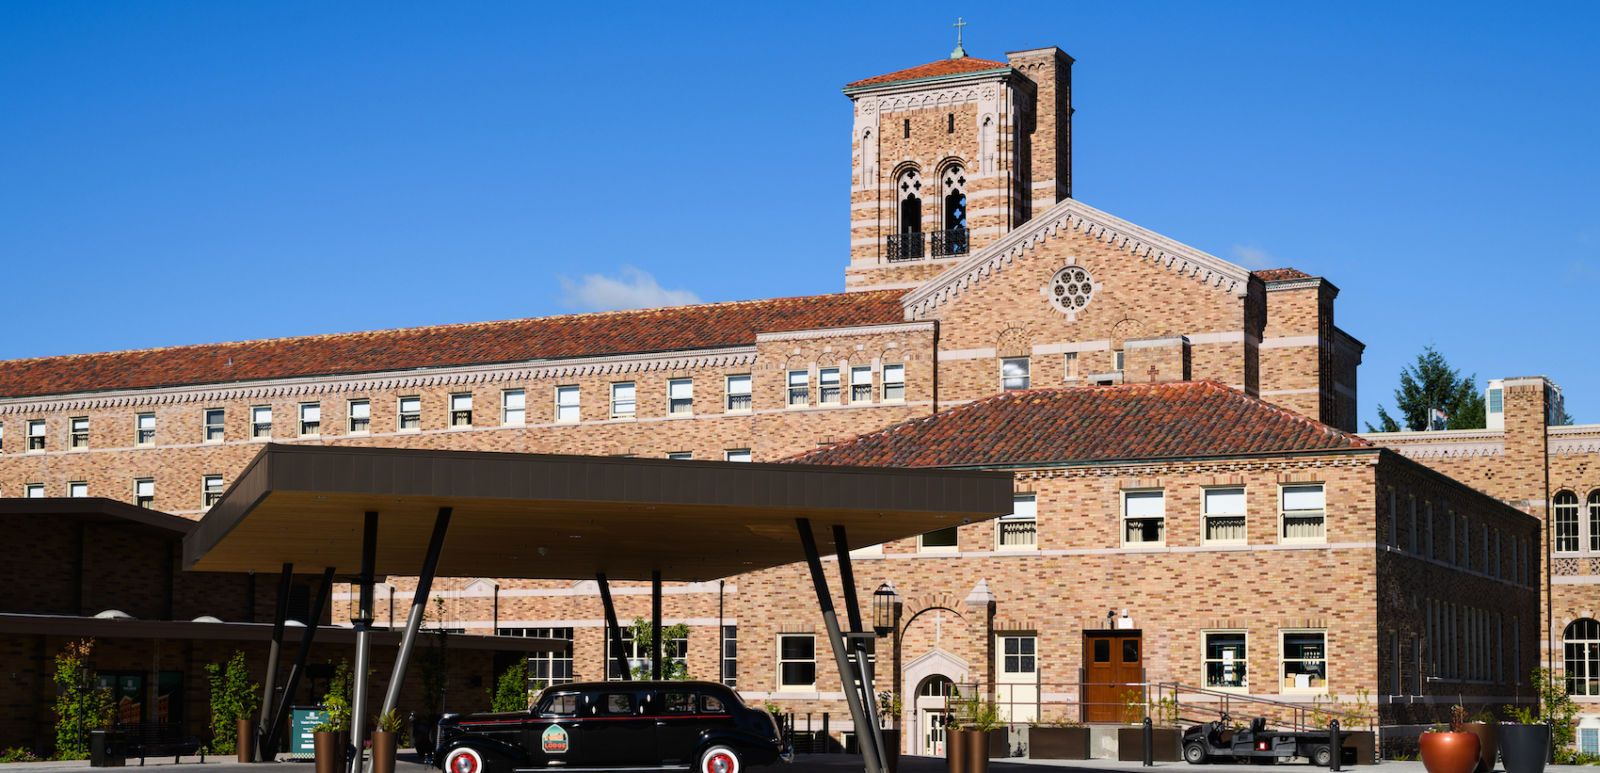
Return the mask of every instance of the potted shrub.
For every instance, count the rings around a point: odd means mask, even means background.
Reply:
[[[1473,733],[1479,737],[1480,745],[1479,762],[1476,768],[1476,773],[1488,773],[1493,770],[1497,758],[1498,744],[1497,722],[1491,710],[1486,707],[1462,726],[1465,731]]]
[[[1499,725],[1501,761],[1506,773],[1542,773],[1550,757],[1552,736],[1552,729],[1550,725],[1539,720],[1532,708],[1505,705],[1505,713],[1511,720]]]
[[[348,728],[336,723],[331,719],[318,725],[313,730],[313,737],[315,768],[315,773],[343,773],[345,766],[345,754],[344,735]]]
[[[1089,759],[1089,729],[1074,719],[1061,715],[1051,720],[1030,725],[1028,733],[1028,757],[1035,759],[1060,759],[1083,760]]]
[[[329,682],[328,691],[324,696],[323,709],[327,715],[327,719],[313,730],[314,751],[316,763],[316,773],[339,773],[343,770],[349,743],[351,709],[349,696],[350,690],[350,669],[347,662],[341,661]],[[327,759],[327,768],[323,766]]]
[[[898,773],[898,764],[901,751],[901,731],[896,727],[902,710],[902,704],[898,695],[891,691],[882,691],[877,694],[879,712],[882,725],[881,734],[884,748],[883,750],[889,773]]]
[[[372,736],[372,764],[374,773],[394,773],[396,756],[399,742],[399,735],[404,725],[396,709],[391,709],[389,712],[375,718],[374,723],[375,729]]]
[[[1452,707],[1449,726],[1438,725],[1431,731],[1422,733],[1419,737],[1419,747],[1423,763],[1428,773],[1473,773],[1479,764],[1480,744],[1479,737],[1475,734],[1464,730],[1466,715],[1464,707],[1457,705]]]
[[[964,698],[957,693],[950,698],[956,707],[956,713],[947,729],[946,738],[947,759],[952,773],[987,773],[993,737],[996,731],[1004,732],[1005,725],[1000,721],[998,709],[992,701],[984,701],[974,692],[970,697]],[[997,748],[1004,749],[1008,748],[1002,734]]]

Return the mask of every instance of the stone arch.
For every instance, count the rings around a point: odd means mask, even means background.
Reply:
[[[924,730],[921,726],[921,713],[918,708],[920,688],[926,683],[938,678],[948,679],[952,684],[959,685],[969,681],[970,665],[967,661],[941,648],[935,647],[906,663],[902,670],[902,684],[909,687],[909,694],[902,697],[902,727],[907,728],[906,739],[914,739],[907,748],[920,752]]]
[[[996,340],[996,356],[1000,358],[1023,357],[1029,356],[1031,352],[1031,336],[1026,329],[1019,327],[1011,327],[1002,331]]]
[[[1111,341],[1112,348],[1119,350],[1123,348],[1126,340],[1142,338],[1147,335],[1145,324],[1141,320],[1131,317],[1125,317],[1113,326]]]
[[[876,140],[877,135],[875,127],[866,127],[859,138],[860,170],[860,186],[864,188],[875,188],[878,182],[876,175],[877,171],[878,151]]]

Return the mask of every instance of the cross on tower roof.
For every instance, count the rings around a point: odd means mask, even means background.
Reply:
[[[962,27],[966,26],[967,22],[964,22],[963,18],[958,16],[958,20],[953,26],[957,29],[958,35],[958,40],[956,48],[952,52],[949,58],[954,59],[966,58],[966,53],[962,44]]]

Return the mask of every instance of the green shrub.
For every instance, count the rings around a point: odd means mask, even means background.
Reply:
[[[254,718],[259,706],[259,684],[250,681],[244,653],[237,650],[226,663],[210,663],[205,666],[210,693],[212,743],[208,747],[211,753],[225,756],[236,752],[237,720]]]
[[[522,659],[507,668],[497,679],[494,687],[486,690],[490,701],[490,710],[496,712],[524,711],[528,708],[530,697],[526,659]]]
[[[90,681],[92,676],[87,663],[94,646],[93,638],[70,643],[55,657],[53,680],[58,690],[54,710],[57,717],[55,759],[83,759],[87,757],[89,731],[110,726],[115,708],[111,690],[105,687],[94,687]]]

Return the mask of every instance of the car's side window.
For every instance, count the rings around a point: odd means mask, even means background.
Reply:
[[[573,693],[566,693],[552,696],[544,700],[537,710],[537,714],[551,716],[576,716],[578,711],[578,695]]]
[[[702,702],[703,711],[707,713],[726,713],[727,711],[723,701],[719,698],[711,695],[703,695]]]
[[[604,713],[611,715],[632,715],[634,711],[634,696],[630,694],[606,694],[603,700]]]
[[[691,693],[670,692],[663,695],[663,706],[665,713],[680,714],[695,713],[695,695]]]

